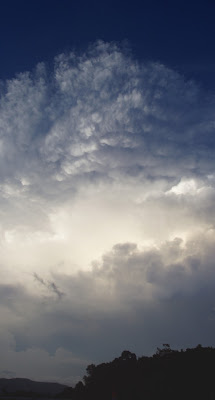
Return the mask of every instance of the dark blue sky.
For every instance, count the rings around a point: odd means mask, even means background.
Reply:
[[[104,2],[96,0],[87,1],[83,0],[76,1],[68,0],[35,0],[31,1],[23,0],[1,0],[0,27],[0,52],[1,56],[0,75],[2,79],[9,78],[18,72],[32,69],[38,61],[51,61],[54,56],[60,52],[74,48],[83,49],[90,42],[100,39],[107,41],[120,41],[127,40],[136,58],[159,61],[184,73],[187,78],[193,78],[199,81],[208,88],[215,87],[214,71],[215,67],[214,43],[215,31],[214,19],[215,15],[215,1],[159,1],[155,0],[147,1],[112,1]]]

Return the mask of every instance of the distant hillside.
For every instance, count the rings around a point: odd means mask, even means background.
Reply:
[[[15,394],[20,394],[20,396],[23,392],[28,393],[32,393],[44,395],[48,396],[49,395],[55,396],[56,395],[63,391],[67,386],[62,384],[54,383],[38,382],[27,379],[21,378],[11,378],[13,379],[0,378],[0,395]]]

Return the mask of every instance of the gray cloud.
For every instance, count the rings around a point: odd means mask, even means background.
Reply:
[[[23,313],[21,324],[14,321],[10,328],[16,343],[17,360],[22,353],[23,360],[28,356],[33,363],[35,354],[33,349],[38,349],[42,358],[50,358],[49,367],[54,363],[60,348],[64,346],[64,357],[71,353],[74,360],[63,369],[66,378],[73,371],[83,372],[88,359],[98,363],[120,353],[123,349],[128,347],[139,354],[150,354],[165,338],[175,347],[193,346],[199,343],[214,345],[214,332],[215,328],[214,317],[215,298],[214,293],[215,276],[214,267],[214,232],[208,232],[208,237],[197,236],[185,244],[179,239],[164,243],[160,249],[140,250],[135,244],[127,243],[117,245],[99,261],[95,262],[91,271],[80,272],[69,278],[61,274],[57,278],[66,294],[59,303],[54,303],[51,298],[38,299],[25,294],[19,301],[22,306]],[[8,299],[11,295],[11,287],[8,291]]]
[[[149,354],[161,343],[170,343],[178,348],[199,344],[214,344],[214,315],[215,299],[213,291],[215,281],[214,264],[215,233],[214,206],[215,183],[214,172],[214,96],[209,96],[193,82],[185,82],[181,75],[158,63],[139,63],[114,44],[99,42],[90,47],[85,54],[62,54],[56,57],[51,74],[42,63],[34,71],[21,74],[2,85],[0,108],[0,208],[1,283],[0,290],[2,327],[0,331],[0,346],[3,352],[2,370],[37,379],[54,379],[73,382],[83,374],[87,363],[103,361],[116,356],[127,347],[136,352]]]

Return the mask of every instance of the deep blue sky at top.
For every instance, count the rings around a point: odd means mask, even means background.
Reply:
[[[42,61],[50,62],[54,56],[63,51],[86,48],[89,43],[99,39],[106,41],[128,41],[133,53],[138,59],[159,61],[185,74],[186,78],[194,78],[208,88],[215,88],[215,54],[214,50],[215,28],[215,1],[181,0],[131,0],[127,1],[117,0],[12,0],[0,0],[0,79],[11,78],[17,73],[34,68],[35,64]]]

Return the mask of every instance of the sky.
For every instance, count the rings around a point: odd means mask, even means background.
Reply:
[[[0,377],[20,377],[73,384],[82,378],[88,364],[110,361],[128,349],[138,355],[152,355],[163,342],[177,349],[199,345],[215,346],[215,174],[214,169],[215,147],[215,81],[214,74],[215,56],[212,50],[215,6],[213,2],[154,1],[108,2],[43,1],[3,0],[1,4],[0,29],[0,232]]]

